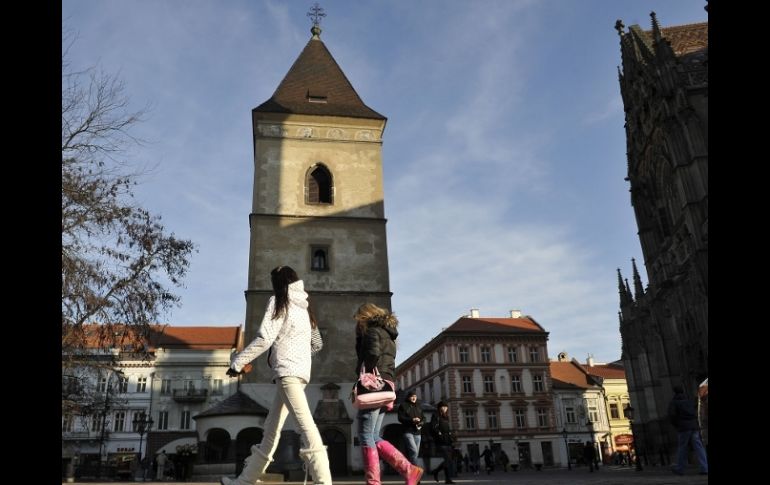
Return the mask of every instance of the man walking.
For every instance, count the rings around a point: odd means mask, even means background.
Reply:
[[[686,397],[682,386],[674,386],[674,396],[669,406],[668,412],[671,423],[677,429],[678,437],[677,464],[671,467],[674,474],[683,475],[685,467],[687,463],[688,447],[691,442],[700,466],[700,474],[708,474],[708,465],[705,450],[700,435],[699,425],[697,417],[697,409],[695,401]]]
[[[399,405],[397,412],[399,421],[404,427],[404,436],[407,448],[407,456],[409,460],[413,465],[417,465],[417,460],[421,442],[421,431],[424,421],[424,415],[420,405],[417,400],[417,396],[414,390],[407,391],[406,399]]]

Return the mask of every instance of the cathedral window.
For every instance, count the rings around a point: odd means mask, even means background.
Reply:
[[[310,168],[306,177],[306,203],[311,204],[332,204],[333,186],[331,172],[323,165],[317,164]]]

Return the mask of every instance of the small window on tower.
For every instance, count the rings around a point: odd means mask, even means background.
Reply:
[[[329,254],[328,247],[312,246],[311,249],[311,271],[329,271]]]
[[[309,170],[306,180],[306,199],[308,204],[331,204],[333,191],[332,184],[332,176],[328,169],[322,165],[316,165]]]

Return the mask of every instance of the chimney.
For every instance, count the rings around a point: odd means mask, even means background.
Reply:
[[[471,318],[479,318],[479,309],[473,308],[469,311],[471,312],[470,315]]]
[[[588,354],[587,361],[587,366],[589,367],[593,367],[594,365],[594,358],[592,354]]]
[[[520,310],[516,309],[512,310],[510,310],[511,319],[512,318],[521,318],[522,314]]]

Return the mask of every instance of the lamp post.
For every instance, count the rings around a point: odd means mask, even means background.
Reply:
[[[625,408],[625,414],[629,421],[629,425],[631,429],[631,433],[633,437],[633,448],[635,452],[635,467],[636,471],[643,471],[643,470],[640,458],[638,454],[638,449],[636,445],[636,437],[634,431],[634,409],[629,403]]]
[[[597,460],[598,455],[596,451],[596,445],[594,435],[594,424],[589,418],[586,422],[586,426],[588,430],[592,447],[594,451],[594,465],[598,470],[598,458]]]
[[[571,462],[568,443],[567,440],[568,436],[568,432],[565,427],[564,429],[563,427],[562,435],[564,439],[566,452],[567,454],[567,459],[568,469],[570,472],[572,468],[571,466]]]
[[[140,437],[139,452],[139,463],[142,468],[142,478],[145,479],[144,475],[146,470],[143,460],[143,451],[142,449],[143,435],[150,430],[154,422],[151,417],[148,417],[143,410],[140,414],[135,414],[132,422],[134,427],[134,430],[139,433]]]

